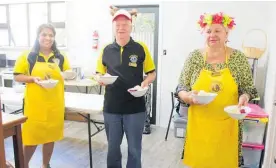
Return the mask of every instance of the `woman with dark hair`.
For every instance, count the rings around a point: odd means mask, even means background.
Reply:
[[[23,150],[24,150],[25,168],[27,168],[30,160],[37,146],[38,145],[42,144],[43,159],[42,168],[50,168],[49,164],[54,146],[54,142],[63,139],[64,117],[65,108],[64,105],[64,80],[62,76],[62,72],[70,69],[69,63],[66,57],[60,53],[56,46],[55,37],[56,33],[54,27],[49,24],[44,24],[38,27],[37,37],[32,51],[25,51],[17,60],[14,69],[14,79],[18,82],[26,83],[26,87],[24,99],[24,115],[28,117],[28,120],[24,123],[22,128]],[[50,78],[58,81],[57,85],[53,88],[43,88],[39,83],[40,80],[48,79]]]

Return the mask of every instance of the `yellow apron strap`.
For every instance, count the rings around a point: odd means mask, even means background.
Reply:
[[[227,49],[225,45],[225,55],[226,59],[225,62],[228,68],[228,65],[229,53],[227,53]],[[204,61],[204,66],[203,67],[205,70],[206,66],[205,68],[207,58],[207,54],[208,55],[206,51],[205,50],[203,57]]]

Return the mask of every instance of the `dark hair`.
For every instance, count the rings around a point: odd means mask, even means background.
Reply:
[[[47,28],[52,30],[55,37],[56,33],[54,26],[50,24],[43,24],[39,26],[37,30],[37,34],[34,46],[33,47],[32,52],[34,52],[38,54],[40,50],[40,45],[38,39],[39,35],[43,29]],[[54,41],[51,48],[53,51],[55,55],[55,56],[59,56],[60,54],[60,52],[57,47],[56,41],[54,39]]]

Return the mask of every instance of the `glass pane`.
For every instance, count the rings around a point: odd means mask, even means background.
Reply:
[[[66,18],[66,4],[64,3],[51,3],[51,9],[50,7],[51,11],[50,10],[51,14],[51,19],[50,17],[51,22],[65,22]]]
[[[0,23],[7,23],[6,9],[6,6],[0,6]]]
[[[8,46],[9,45],[8,30],[0,29],[0,38],[1,36],[0,41],[0,46]]]
[[[45,3],[37,3],[35,4],[30,4],[29,7],[30,25],[30,39],[31,45],[33,45],[35,41],[37,34],[37,29],[40,25],[48,22],[47,9],[47,4]]]
[[[155,14],[153,13],[138,13],[136,18],[133,19],[133,32],[154,32],[155,26],[154,28],[155,22]]]
[[[28,46],[28,42],[27,23],[27,8],[26,4],[17,4],[15,5],[10,5],[10,21],[12,40],[12,44],[15,46]]]
[[[154,40],[155,22],[155,13],[138,13],[136,18],[133,18],[133,30],[131,35],[135,40],[144,42],[147,46],[153,58],[154,52]]]
[[[67,41],[66,36],[66,30],[65,29],[57,28],[56,29],[56,35],[55,39],[57,44],[57,46],[66,46],[67,42],[66,44]]]

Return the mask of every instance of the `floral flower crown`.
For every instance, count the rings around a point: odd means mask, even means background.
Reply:
[[[205,14],[200,16],[200,21],[199,19],[198,24],[203,30],[207,25],[209,26],[213,24],[221,24],[225,27],[231,30],[234,28],[235,23],[234,18],[222,13],[221,11],[220,13],[212,14],[214,15],[209,14]]]

